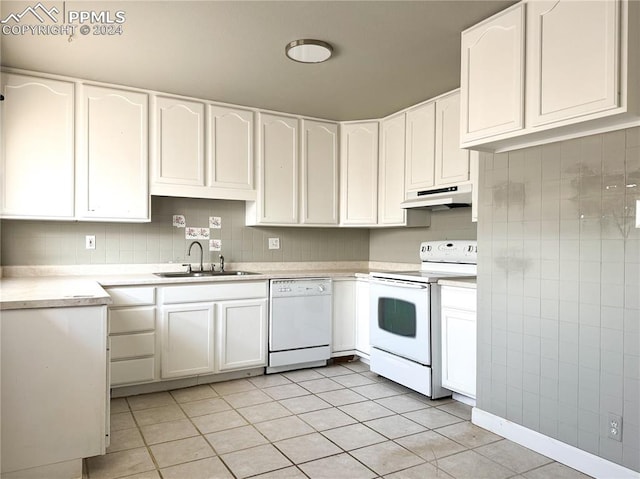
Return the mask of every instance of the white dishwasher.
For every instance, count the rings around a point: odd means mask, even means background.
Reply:
[[[324,366],[330,357],[332,310],[332,286],[330,278],[305,278],[303,279],[279,279],[270,281],[269,334],[269,358],[266,373],[273,373],[304,368]]]

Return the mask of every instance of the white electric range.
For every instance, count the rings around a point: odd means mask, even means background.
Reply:
[[[414,271],[383,271],[370,273],[371,328],[370,333],[371,344],[370,367],[372,371],[434,399],[452,394],[441,386],[440,297],[440,288],[436,281],[444,278],[463,277],[475,277],[477,273],[477,243],[474,239],[421,242],[420,250],[421,268]]]

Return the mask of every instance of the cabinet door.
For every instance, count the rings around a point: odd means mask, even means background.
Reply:
[[[378,191],[379,195],[378,206],[378,224],[390,226],[395,225],[400,226],[406,224],[406,210],[399,205],[404,201],[404,188],[405,180],[404,176],[405,158],[405,115],[401,114],[381,121],[380,126],[379,178]]]
[[[154,149],[152,156],[153,173],[152,178],[153,183],[176,185],[183,185],[204,186],[204,168],[205,142],[204,127],[205,123],[204,110],[204,104],[175,98],[157,97],[155,101],[153,119]]]
[[[527,27],[528,44],[527,81],[531,98],[530,121],[534,126],[577,117],[618,107],[619,69],[619,30],[620,0],[605,1],[543,0],[529,3]]]
[[[476,315],[475,311],[467,311],[443,306],[442,311],[441,333],[442,337],[442,386],[470,397],[475,398],[476,394]]]
[[[338,225],[338,124],[322,122],[302,119],[301,132],[301,199],[302,213],[301,222],[310,225]]]
[[[30,217],[73,218],[74,211],[74,85],[70,83],[7,73],[2,73],[2,92],[5,98],[2,102],[2,157],[3,183],[1,203],[3,217]]]
[[[461,122],[462,143],[522,129],[524,125],[524,78],[525,38],[524,23],[525,5],[520,3],[463,32],[461,40]]]
[[[166,306],[162,308],[161,318],[161,375],[162,379],[192,376],[214,372],[214,351],[213,347],[214,327],[214,308],[213,303],[193,303],[180,305]]]
[[[296,224],[298,219],[298,130],[297,119],[288,117],[266,114],[260,114],[259,129],[259,152],[260,184],[259,188],[260,216],[260,222],[264,223],[287,224]]]
[[[436,156],[435,171],[435,185],[445,185],[469,181],[469,151],[460,148],[460,92],[439,99],[436,103],[436,141],[435,152]]]
[[[371,347],[370,334],[370,313],[369,282],[364,280],[358,280],[356,286],[356,347],[358,354],[368,357],[370,354]]]
[[[347,353],[352,354],[355,349],[356,337],[356,280],[348,280],[334,279],[332,283],[332,306],[333,310],[332,333],[332,342],[331,346],[332,356],[339,356]]]
[[[405,142],[406,146],[405,169],[405,193],[409,191],[417,191],[434,186],[435,158],[435,102],[431,102],[406,112],[406,137]]]
[[[254,190],[254,168],[253,135],[254,123],[252,111],[240,109],[209,105],[208,109],[209,127],[208,135],[209,145],[207,166],[208,170],[208,186],[245,190]]]
[[[267,299],[259,299],[228,301],[217,303],[216,331],[217,343],[217,370],[222,372],[232,370],[266,366],[267,358]]]
[[[378,122],[364,122],[342,125],[341,130],[340,178],[341,212],[341,224],[355,226],[369,226],[377,224],[377,201],[378,197],[377,186],[378,154]]]
[[[77,215],[84,219],[128,220],[149,221],[148,166],[148,99],[146,94],[137,92],[93,86],[84,86],[80,104],[82,120],[78,141],[78,150],[79,154],[77,188],[78,198]]]

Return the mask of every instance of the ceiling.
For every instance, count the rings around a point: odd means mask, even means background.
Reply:
[[[40,0],[46,8],[56,7],[61,11],[109,11],[112,19],[119,9],[125,16],[121,35],[108,36],[75,34],[70,42],[68,35],[3,34],[1,41],[1,65],[64,75],[333,120],[379,118],[459,86],[461,31],[514,3],[514,0],[312,1],[56,1]],[[303,38],[321,39],[334,45],[334,56],[326,63],[305,65],[286,59],[284,49],[287,42]],[[0,5],[1,19],[35,5],[38,1],[3,1]],[[36,18],[25,14],[19,24],[39,24]],[[67,23],[62,12],[58,24]],[[17,24],[13,18],[6,25]]]

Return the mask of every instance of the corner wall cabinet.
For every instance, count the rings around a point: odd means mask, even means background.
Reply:
[[[79,124],[76,188],[76,214],[83,219],[150,221],[150,206],[148,186],[148,94],[139,92],[90,85],[81,85],[79,109],[80,113]]]
[[[74,112],[75,83],[3,72],[1,86],[4,99],[1,103],[2,121],[2,137],[1,160],[3,175],[1,199],[1,213],[3,218],[21,218],[74,219],[74,175],[75,171],[74,138],[75,117]]]
[[[407,211],[399,206],[404,201],[405,143],[405,113],[383,119],[380,123],[380,132],[378,188],[378,216],[377,221],[378,225],[391,226],[405,226]]]
[[[377,224],[378,192],[378,122],[374,121],[364,122],[347,123],[341,125],[340,185],[340,224],[346,226],[369,226]]]
[[[301,175],[300,188],[301,200],[300,223],[307,226],[334,226],[338,224],[339,218],[339,210],[338,205],[339,193],[338,172],[339,166],[338,159],[339,141],[338,124],[314,120],[302,119],[300,132],[301,160]]]
[[[461,140],[463,147],[491,151],[505,151],[569,138],[640,125],[640,5],[637,1],[619,0],[584,2],[565,0],[537,0],[521,2],[462,32],[462,53],[461,76],[462,105]]]

